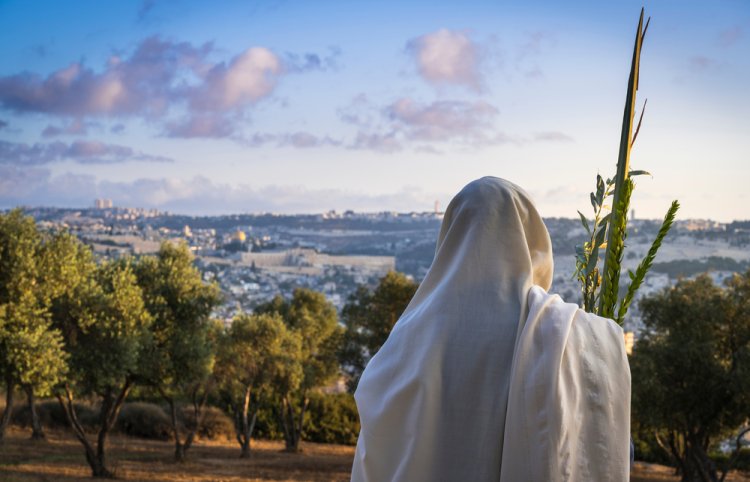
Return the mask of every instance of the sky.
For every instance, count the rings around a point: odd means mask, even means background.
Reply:
[[[750,3],[745,0],[620,2],[351,0],[243,1],[204,2],[183,0],[105,1],[0,1],[0,208],[24,206],[92,207],[95,198],[110,198],[116,206],[152,208],[186,214],[256,213],[312,213],[330,211],[429,211],[444,207],[467,182],[489,174],[507,179],[529,191],[543,217],[574,217],[591,211],[588,192],[594,188],[596,175],[614,176],[634,35],[641,6],[651,20],[643,50],[637,114],[648,98],[643,124],[632,152],[631,167],[652,173],[638,178],[632,202],[637,218],[661,218],[674,198],[682,202],[679,218],[750,219]]]

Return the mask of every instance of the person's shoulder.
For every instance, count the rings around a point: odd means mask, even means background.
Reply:
[[[565,302],[558,294],[549,293],[540,286],[534,285],[529,292],[529,307],[540,306],[570,313],[573,313],[575,322],[580,323],[585,323],[593,326],[604,327],[615,335],[623,337],[623,330],[614,320],[600,316],[596,314],[587,312],[574,303]]]

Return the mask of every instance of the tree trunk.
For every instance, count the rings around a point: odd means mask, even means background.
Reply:
[[[205,406],[207,402],[209,391],[207,387],[199,401],[197,396],[198,390],[193,392],[193,418],[184,442],[181,442],[180,434],[177,417],[177,406],[173,398],[166,395],[164,391],[159,389],[162,396],[170,406],[172,430],[175,442],[175,461],[182,462],[186,459],[187,452],[192,445],[196,434],[201,425]]]
[[[301,398],[300,414],[298,418],[293,404],[286,396],[282,400],[282,425],[284,430],[285,442],[285,451],[290,452],[300,452],[299,444],[306,410],[309,404],[309,399],[304,392]]]
[[[6,380],[6,403],[2,418],[0,420],[0,441],[4,440],[4,435],[6,427],[8,426],[12,417],[13,410],[14,392],[15,387],[12,378],[8,377]]]
[[[715,463],[710,458],[706,449],[701,442],[699,436],[692,434],[685,436],[685,449],[682,464],[683,470],[681,480],[683,482],[718,482],[719,478],[717,472]]]
[[[108,470],[102,458],[97,457],[97,453],[87,438],[84,430],[77,416],[73,403],[73,398],[72,393],[67,385],[65,387],[66,397],[65,401],[60,394],[57,394],[58,400],[75,435],[84,447],[85,455],[87,462],[90,466],[93,477],[102,478],[114,478],[114,474]]]
[[[98,478],[114,478],[115,474],[107,468],[106,457],[106,444],[109,433],[115,424],[121,409],[132,385],[131,381],[127,380],[115,398],[112,387],[105,392],[100,408],[99,419],[100,425],[97,437],[96,450],[88,439],[75,411],[72,393],[66,384],[65,389],[67,401],[63,399],[59,393],[57,397],[76,436],[84,447],[86,459],[92,471],[92,476]]]
[[[33,386],[27,385],[23,388],[27,395],[28,405],[31,416],[32,435],[31,436],[31,440],[44,440],[46,437],[38,415],[35,396]]]
[[[253,412],[251,420],[249,417],[249,411],[251,396],[251,387],[247,386],[241,410],[235,405],[235,422],[236,436],[241,448],[241,453],[240,458],[251,458],[251,438],[257,418],[257,409]]]
[[[245,433],[244,439],[241,443],[241,458],[251,458],[251,439],[254,428],[257,418],[257,411],[258,410],[254,411],[251,419],[248,425],[248,427]]]
[[[284,433],[285,447],[285,451],[290,452],[296,452],[295,440],[296,438],[294,432],[296,425],[294,422],[294,414],[288,399],[287,397],[283,397],[282,400],[281,412],[282,428]]]
[[[174,401],[171,397],[167,397],[162,394],[166,400],[170,407],[171,422],[174,440],[175,442],[175,454],[174,452],[175,461],[179,462],[183,462],[185,459],[185,450],[183,445],[180,439],[180,433],[178,427],[177,414],[177,410],[176,405]]]

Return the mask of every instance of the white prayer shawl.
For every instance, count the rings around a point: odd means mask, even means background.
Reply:
[[[386,342],[365,368],[355,395],[362,425],[352,471],[352,481],[468,481],[627,480],[629,417],[629,376],[620,327],[547,295],[553,271],[551,244],[547,230],[528,195],[508,181],[486,177],[470,183],[452,200],[445,214],[432,266]]]
[[[630,373],[621,328],[613,321],[586,312],[535,286],[529,292],[529,315],[515,351],[505,429],[505,443],[502,455],[501,482],[530,481],[629,481],[630,448]]]

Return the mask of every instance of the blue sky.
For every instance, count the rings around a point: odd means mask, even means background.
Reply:
[[[639,179],[633,202],[638,217],[661,217],[673,198],[682,201],[681,218],[750,219],[750,198],[745,187],[750,176],[750,4],[743,0],[715,2],[668,1],[650,2],[354,1],[204,2],[157,0],[125,2],[79,1],[0,1],[0,207],[23,205],[88,206],[97,197],[112,198],[116,205],[160,208],[174,212],[204,214],[239,212],[319,212],[331,209],[422,211],[445,205],[466,182],[487,174],[511,179],[531,193],[543,215],[571,217],[586,207],[596,173],[613,174],[635,25],[641,5],[652,18],[643,53],[639,107],[649,98],[643,126],[633,152],[632,167],[654,173]]]

